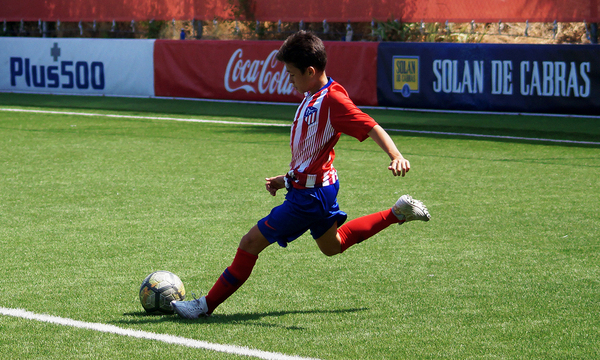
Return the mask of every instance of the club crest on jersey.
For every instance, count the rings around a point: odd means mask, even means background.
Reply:
[[[317,116],[314,114],[316,114],[318,110],[316,107],[310,106],[306,108],[304,115],[304,121],[309,125],[313,123],[317,120]]]

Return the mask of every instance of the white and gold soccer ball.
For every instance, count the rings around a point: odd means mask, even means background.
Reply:
[[[139,295],[142,306],[149,314],[172,314],[173,312],[170,304],[172,300],[182,301],[185,297],[185,289],[183,284],[178,276],[168,271],[161,270],[152,273],[145,278],[140,288]]]

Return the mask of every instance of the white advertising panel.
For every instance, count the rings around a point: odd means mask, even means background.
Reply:
[[[0,91],[60,94],[135,96],[154,96],[154,73],[153,56],[154,40],[94,39],[38,38],[10,38],[2,37],[0,41]]]

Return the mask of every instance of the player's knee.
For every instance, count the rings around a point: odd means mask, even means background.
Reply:
[[[255,247],[255,246],[257,242],[257,238],[252,236],[249,232],[241,238],[239,246],[241,249],[246,250]]]
[[[239,248],[252,254],[258,255],[260,252],[270,244],[264,237],[256,227],[253,227],[247,234],[242,237],[240,241]]]
[[[338,252],[327,252],[323,251],[322,253],[328,257],[332,257],[340,253]]]
[[[250,246],[251,246],[252,242],[252,239],[246,233],[241,239],[238,247],[244,250]]]
[[[341,252],[339,248],[330,247],[328,248],[320,248],[321,252],[325,255],[329,257],[335,256]]]

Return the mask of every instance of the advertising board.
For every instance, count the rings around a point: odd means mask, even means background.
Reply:
[[[154,96],[153,75],[153,40],[125,40],[42,38],[6,38],[0,38],[0,91],[28,92],[37,93],[92,95],[146,96]]]
[[[303,97],[293,88],[283,64],[274,59],[282,41],[181,41],[159,40],[155,42],[155,96],[218,99],[249,101],[287,102],[297,103]],[[326,46],[328,57],[327,74],[344,86],[354,101],[360,105],[376,105],[377,43],[346,43],[328,42]]]
[[[523,45],[489,44],[389,43],[380,43],[378,58],[378,101],[380,106],[408,108],[508,112],[579,114],[586,115],[600,115],[600,57],[596,46],[584,45]]]

